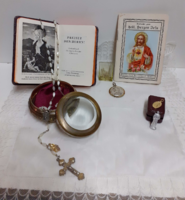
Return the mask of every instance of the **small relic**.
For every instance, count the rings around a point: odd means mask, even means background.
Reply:
[[[150,95],[148,99],[148,107],[146,115],[146,119],[151,122],[151,126],[149,127],[153,130],[156,130],[156,127],[157,123],[161,123],[163,120],[165,112],[165,98],[163,97],[159,97]]]
[[[115,82],[113,82],[113,88],[112,86],[109,90],[109,94],[114,97],[118,97],[117,98],[121,97],[125,95],[125,90],[121,87],[117,86]]]
[[[114,66],[112,62],[100,62],[99,65],[99,80],[108,81],[112,81],[113,79],[113,72]]]

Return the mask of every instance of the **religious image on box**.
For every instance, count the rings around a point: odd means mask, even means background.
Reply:
[[[27,23],[23,23],[23,30],[22,51],[22,72],[25,73],[50,73],[52,68],[53,69],[54,69],[54,65],[55,45],[55,29],[54,27],[44,26],[36,24]]]

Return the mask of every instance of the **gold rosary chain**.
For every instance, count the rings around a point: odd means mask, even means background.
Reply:
[[[53,155],[57,157],[58,160],[60,157],[58,154],[53,151],[53,149],[51,149],[51,144],[50,143],[48,144],[42,142],[41,137],[46,133],[49,131],[49,124],[47,124],[47,130],[43,132],[38,136],[38,140],[40,144],[47,148],[49,150],[50,150]]]
[[[49,131],[49,123],[47,126],[47,130],[41,133],[38,137],[38,139],[39,143],[45,147],[47,147],[47,144],[42,142],[41,138],[45,133]]]
[[[60,151],[59,145],[50,143],[47,144],[42,142],[41,138],[45,133],[49,132],[50,128],[49,127],[49,122],[47,125],[47,129],[38,136],[38,142],[43,146],[49,150],[57,159],[55,160],[58,162],[59,166],[61,166],[64,168],[59,171],[59,175],[61,176],[65,175],[67,170],[68,170],[76,176],[78,177],[78,180],[81,180],[85,178],[84,174],[79,172],[70,165],[74,163],[75,163],[75,158],[70,158],[67,164],[64,159],[60,159],[60,155],[57,154],[58,151]],[[60,80],[58,79],[59,63],[59,42],[58,38],[57,25],[56,21],[54,21],[55,31],[56,38],[57,42],[57,44],[56,49],[57,47],[56,60],[57,67],[56,76],[56,80],[55,78],[54,71],[55,70],[51,69],[51,77],[53,85],[52,90],[53,88],[53,96],[50,102],[49,103],[49,107],[47,108],[47,112],[49,112],[49,111],[52,106],[52,102],[55,96],[55,80],[57,83],[58,89],[63,96],[64,96],[60,86]],[[41,24],[42,26],[42,21]],[[56,107],[57,103],[55,106]]]

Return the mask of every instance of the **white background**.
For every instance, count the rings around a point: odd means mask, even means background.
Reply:
[[[12,62],[13,42],[13,18],[18,15],[49,20],[56,20],[61,24],[71,24],[94,25],[99,26],[99,44],[105,41],[113,41],[114,39],[116,29],[117,17],[119,13],[163,13],[169,15],[169,26],[167,36],[167,42],[171,41],[175,41],[177,45],[175,54],[176,56],[176,67],[184,67],[184,61],[183,63],[185,42],[184,35],[185,37],[185,23],[184,25],[185,17],[185,0],[0,0],[0,63]]]

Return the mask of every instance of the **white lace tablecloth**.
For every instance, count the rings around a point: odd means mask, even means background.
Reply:
[[[185,197],[185,100],[183,96],[184,85],[177,77],[175,73],[175,69],[164,69],[161,86],[121,83],[117,84],[125,88],[126,94],[123,98],[115,99],[108,94],[108,90],[111,86],[111,82],[97,82],[96,86],[89,88],[76,88],[77,90],[89,94],[96,99],[102,110],[102,123],[98,131],[91,136],[83,139],[79,139],[71,138],[60,132],[55,124],[52,125],[50,131],[43,139],[47,142],[57,143],[61,148],[61,157],[67,159],[74,156],[77,160],[73,167],[86,174],[86,179],[82,181],[77,181],[75,177],[69,172],[63,177],[58,177],[58,170],[60,169],[54,157],[42,146],[38,143],[37,138],[40,132],[46,129],[45,124],[35,118],[29,113],[27,101],[34,86],[29,86],[14,87],[4,105],[0,114],[0,188],[6,188],[29,189],[24,191],[0,189],[0,200],[6,192],[6,197],[10,196],[25,197],[31,196],[35,198],[72,199],[106,199],[139,198],[152,199],[155,197]],[[149,129],[149,124],[145,119],[145,102],[150,94],[166,97],[166,115],[163,123],[157,126],[157,131],[153,131]],[[61,191],[67,193],[41,192],[28,191],[32,189],[39,190]]]

